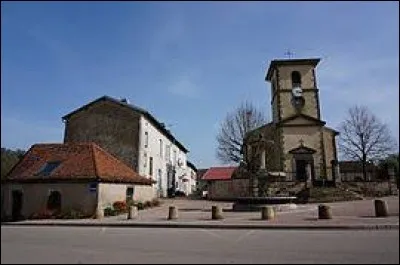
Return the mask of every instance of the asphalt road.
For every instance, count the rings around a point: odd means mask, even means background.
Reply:
[[[399,263],[399,230],[348,230],[344,231],[270,230],[220,230],[159,228],[155,229],[147,228],[111,228],[89,227],[23,227],[1,226],[1,263],[40,263],[44,264],[73,263],[172,263],[200,264],[209,263],[367,263]]]

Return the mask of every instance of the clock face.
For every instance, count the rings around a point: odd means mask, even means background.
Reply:
[[[292,90],[292,95],[297,98],[300,97],[302,97],[302,91],[301,87],[294,87]]]

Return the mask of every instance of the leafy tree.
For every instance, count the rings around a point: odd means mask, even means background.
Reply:
[[[8,173],[17,163],[23,156],[26,152],[20,149],[14,150],[13,150],[5,148],[1,148],[1,179],[4,179],[5,177]]]

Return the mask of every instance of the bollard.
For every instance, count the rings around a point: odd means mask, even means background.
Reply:
[[[169,210],[168,219],[170,220],[179,218],[178,217],[178,210],[175,206],[171,206],[170,205]]]
[[[331,209],[330,206],[324,205],[319,205],[318,208],[318,219],[332,219]]]
[[[271,206],[263,206],[261,209],[261,219],[264,220],[271,220],[275,218],[275,211],[273,207]]]
[[[374,200],[375,209],[375,213],[376,217],[387,217],[388,215],[388,207],[386,201],[382,200]]]
[[[215,220],[219,219],[223,219],[222,212],[222,210],[220,206],[212,206],[212,219]]]
[[[136,219],[138,216],[138,210],[137,206],[129,206],[128,212],[128,216],[127,219]]]

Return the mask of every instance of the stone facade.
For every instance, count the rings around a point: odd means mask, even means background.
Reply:
[[[65,120],[65,127],[64,142],[94,142],[126,164],[136,169],[138,158],[139,126],[140,115],[132,111],[128,108],[122,108],[112,102],[106,101],[101,101],[83,110],[76,113]]]
[[[167,196],[168,190],[178,190],[185,187],[186,183],[181,182],[183,178],[187,173],[187,168],[186,163],[188,150],[159,122],[148,112],[135,106],[131,105],[126,101],[117,100],[106,96],[104,96],[82,107],[63,117],[65,124],[64,142],[94,142],[139,173],[139,175],[144,176],[157,182],[153,187],[153,192],[161,197]]]
[[[266,167],[268,171],[284,172],[286,176],[285,181],[305,181],[308,165],[310,169],[311,179],[323,179],[330,180],[334,179],[332,164],[337,160],[335,137],[339,134],[334,130],[325,126],[325,122],[321,118],[319,98],[319,90],[317,86],[315,69],[320,59],[296,59],[292,60],[275,60],[271,62],[266,78],[271,84],[271,105],[273,121],[249,133],[245,140],[246,149],[254,149],[254,146],[260,146],[260,142],[264,142],[259,149],[260,155],[255,159],[266,159]]]
[[[90,192],[90,183],[11,183],[7,184],[1,184],[1,191],[4,199],[2,207],[6,216],[12,216],[12,193],[14,189],[22,192],[22,206],[21,213],[24,217],[28,217],[45,209],[46,209],[47,201],[51,191],[58,191],[61,195],[61,209],[62,211],[71,209],[78,210],[86,214],[94,214],[97,206],[97,196],[96,192]]]

